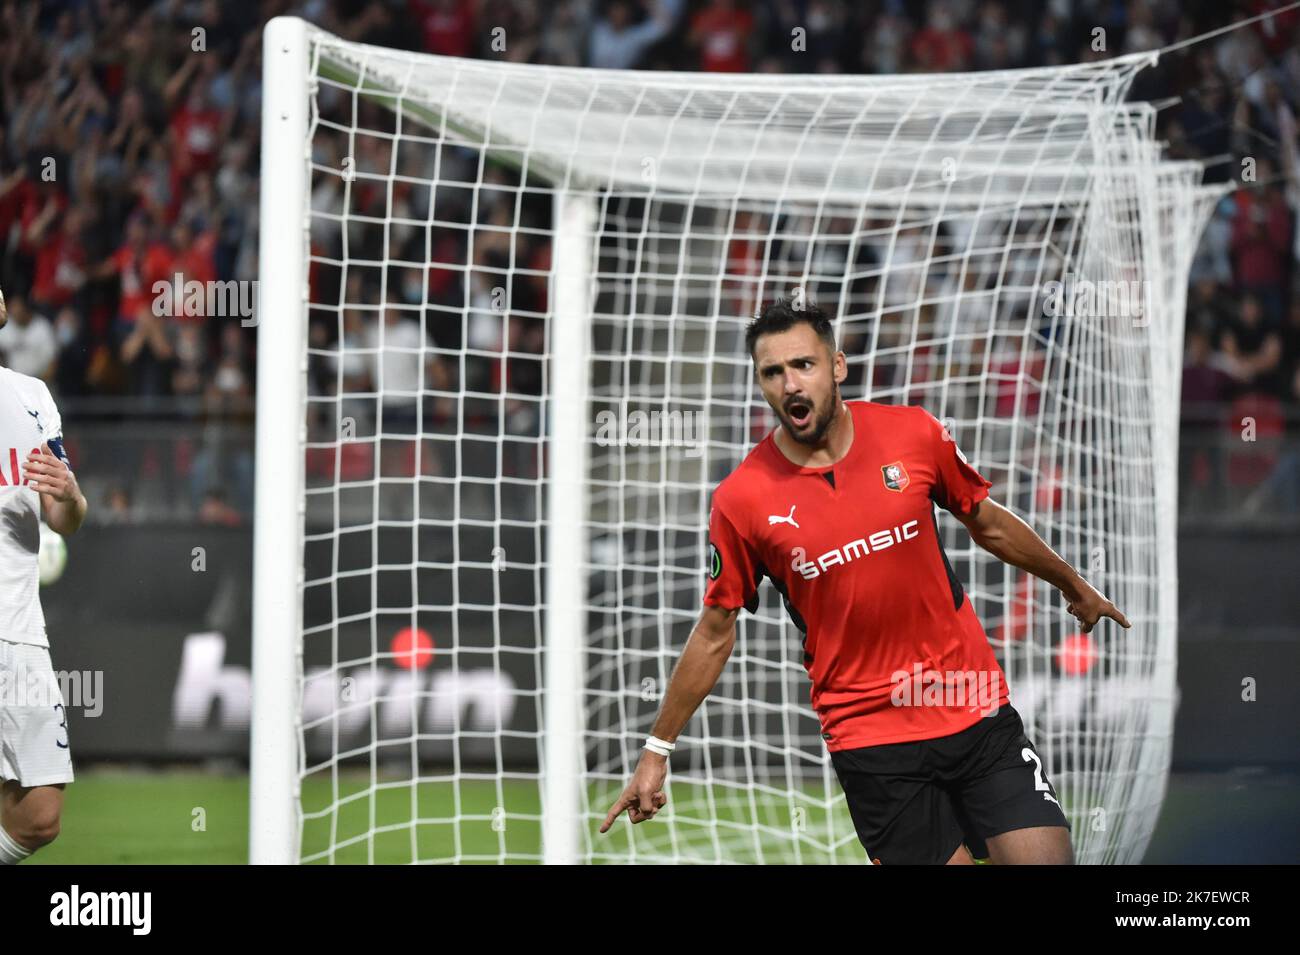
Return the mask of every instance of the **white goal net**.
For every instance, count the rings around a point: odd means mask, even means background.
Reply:
[[[710,491],[775,423],[757,389],[742,332],[761,302],[802,295],[831,313],[851,370],[844,397],[923,406],[946,423],[993,491],[1125,611],[1134,628],[1078,634],[1057,593],[975,548],[955,520],[939,515],[947,551],[1010,681],[1010,693],[1061,797],[1081,863],[1140,862],[1164,796],[1175,708],[1177,417],[1185,286],[1190,259],[1217,191],[1202,185],[1199,165],[1162,160],[1152,105],[1123,101],[1149,54],[1059,68],[949,75],[864,76],[683,74],[537,67],[413,54],[349,43],[287,18],[266,28],[256,536],[252,858],[258,862],[865,862],[811,708],[797,631],[770,586],[756,614],[742,614],[734,655],[671,757],[667,809],[648,824],[595,831],[634,768],[671,670],[700,611]]]

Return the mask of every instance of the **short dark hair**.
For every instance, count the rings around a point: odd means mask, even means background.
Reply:
[[[761,307],[759,315],[750,322],[746,329],[745,343],[752,359],[757,339],[763,335],[784,332],[800,323],[809,324],[833,354],[838,350],[830,318],[810,300],[806,300],[801,308],[797,308],[781,297]]]

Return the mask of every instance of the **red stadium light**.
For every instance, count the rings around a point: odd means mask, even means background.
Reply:
[[[412,670],[426,668],[432,664],[435,645],[428,632],[421,628],[413,628],[407,627],[397,632],[391,641],[390,650],[394,655],[394,662],[399,667]]]
[[[1056,661],[1059,672],[1068,676],[1080,676],[1090,671],[1097,659],[1097,651],[1090,636],[1082,633],[1075,633],[1064,638],[1056,650]]]

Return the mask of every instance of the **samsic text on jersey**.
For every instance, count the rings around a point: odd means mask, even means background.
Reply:
[[[780,592],[794,624],[804,633],[804,663],[811,680],[811,701],[829,751],[932,738],[959,732],[1007,703],[1006,682],[980,623],[941,547],[933,504],[967,515],[991,485],[966,462],[942,425],[923,408],[850,401],[855,436],[846,457],[831,467],[799,467],[783,455],[770,433],[714,491],[710,521],[705,605],[757,610],[760,579],[767,575]],[[958,693],[954,683],[963,681],[969,692],[979,680],[988,705],[974,705],[974,692]]]

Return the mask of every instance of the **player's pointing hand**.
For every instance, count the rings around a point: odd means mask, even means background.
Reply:
[[[667,803],[667,796],[662,790],[667,771],[667,758],[645,750],[631,781],[609,811],[599,831],[604,834],[609,829],[620,814],[626,809],[633,825],[650,819]]]
[[[1127,629],[1131,627],[1130,623],[1112,602],[1090,585],[1085,584],[1085,590],[1082,596],[1070,602],[1066,610],[1078,619],[1083,633],[1089,633],[1102,617],[1108,617]]]

